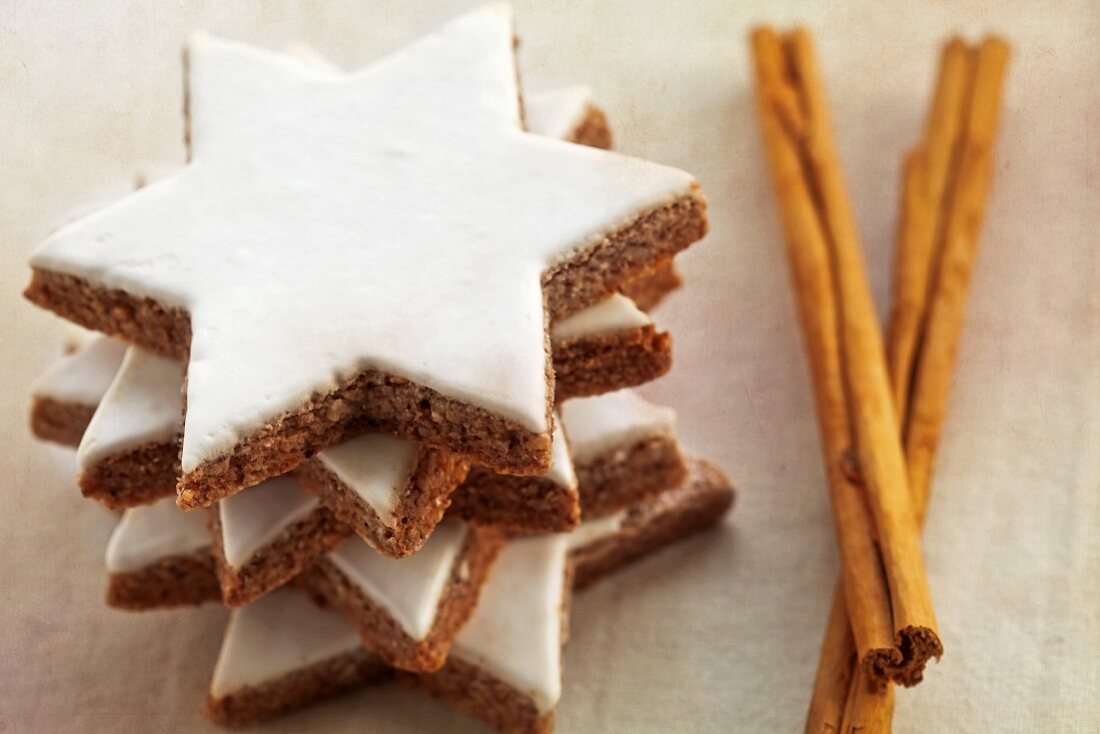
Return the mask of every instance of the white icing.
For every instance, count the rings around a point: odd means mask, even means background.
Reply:
[[[583,85],[576,85],[527,95],[524,99],[524,115],[527,128],[530,132],[548,137],[568,140],[572,137],[578,127],[584,120],[593,104],[592,89]]]
[[[622,446],[627,446],[650,437],[660,435],[675,436],[675,412],[669,408],[652,404],[631,390],[620,390],[599,396],[565,401],[560,410],[565,427],[570,438],[574,461],[580,461]]]
[[[351,537],[330,554],[330,558],[343,574],[367,596],[384,608],[412,639],[423,640],[432,629],[440,600],[466,537],[467,529],[464,524],[447,522],[439,525],[421,548],[413,555],[400,559],[394,559],[382,555],[357,536]]]
[[[99,336],[83,342],[70,354],[63,356],[41,375],[32,388],[32,393],[35,397],[48,398],[61,402],[75,403],[87,406],[97,405],[110,385],[122,361],[125,348],[123,343],[108,337]]]
[[[106,550],[106,565],[109,573],[125,573],[139,570],[170,556],[191,554],[210,545],[210,536],[206,526],[206,518],[204,513],[182,511],[177,508],[173,497],[168,497],[147,505],[127,509],[112,534]]]
[[[272,478],[221,500],[217,504],[222,530],[223,551],[228,564],[236,569],[242,567],[258,552],[277,538],[286,528],[299,521],[315,510],[319,503],[316,497],[300,487],[296,481],[287,476]]]
[[[551,469],[542,477],[561,486],[575,489],[577,485],[577,480],[568,442],[567,442],[560,418],[555,421],[555,426],[552,435],[552,462]]]
[[[65,321],[63,324],[63,331],[64,333],[62,341],[63,349],[66,354],[70,354],[75,352],[86,346],[91,342],[98,339],[103,338],[103,336],[97,332],[88,329],[72,322]]]
[[[582,548],[596,542],[615,535],[622,529],[623,522],[626,516],[626,510],[621,510],[608,515],[582,521],[576,529],[567,535],[569,551]]]
[[[210,692],[214,697],[223,697],[245,686],[257,686],[339,655],[357,650],[363,645],[359,636],[344,620],[334,613],[317,607],[301,592],[286,588],[280,588],[250,604],[232,611],[212,678]]]
[[[77,449],[77,466],[82,470],[111,455],[149,443],[170,441],[178,434],[183,413],[182,388],[184,378],[182,366],[178,362],[135,347],[129,347],[114,379],[102,399]]]
[[[336,73],[343,71],[340,67],[327,58],[313,47],[301,42],[296,42],[289,45],[286,49],[286,53],[297,58],[306,64],[311,66],[316,69]]]
[[[511,419],[534,431],[547,432],[542,273],[652,207],[694,192],[694,178],[675,169],[521,131],[509,8],[493,5],[464,15],[437,32],[354,74],[332,73],[290,57],[200,36],[190,42],[189,84],[193,160],[181,171],[55,233],[31,257],[34,267],[70,273],[190,312],[192,331],[182,466],[185,473],[232,450],[239,439],[367,367],[384,370]]]
[[[532,699],[541,714],[552,710],[561,696],[561,673],[562,619],[568,534],[558,534],[519,539],[508,543],[501,552],[482,590],[474,614],[455,638],[451,653],[483,669]]]
[[[652,324],[650,317],[638,308],[631,299],[620,294],[614,294],[609,298],[553,325],[551,332],[552,338],[556,340],[573,339],[579,337],[612,333],[631,329],[635,329]]]
[[[395,513],[399,500],[418,461],[419,449],[414,443],[381,434],[373,433],[362,435],[320,452],[317,457],[326,468],[332,472],[374,510],[385,525],[395,528],[399,519]]]

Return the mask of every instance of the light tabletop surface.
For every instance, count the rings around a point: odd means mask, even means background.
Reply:
[[[675,367],[643,393],[678,410],[683,442],[731,472],[741,493],[727,525],[660,554],[574,598],[558,732],[776,732],[801,730],[838,563],[814,416],[772,192],[753,111],[747,33],[753,23],[803,21],[815,32],[842,158],[880,307],[887,299],[901,155],[918,137],[941,43],[951,31],[1003,33],[1013,45],[996,176],[967,316],[925,535],[925,554],[946,652],[918,689],[899,692],[895,731],[1094,731],[1100,728],[1100,249],[1100,7],[1094,2],[871,3],[717,2],[517,3],[523,81],[527,90],[588,82],[609,114],[619,150],[686,168],[699,178],[711,203],[712,233],[680,259],[687,285],[655,313],[675,337]],[[123,194],[137,175],[156,175],[182,164],[180,45],[197,28],[278,49],[302,40],[349,68],[370,60],[439,25],[471,2],[302,2],[0,3],[0,236],[4,257],[0,272],[0,421],[4,511],[0,513],[0,732],[214,730],[199,713],[227,614],[219,606],[133,615],[105,607],[103,550],[115,517],[77,494],[71,452],[36,443],[27,430],[27,387],[58,352],[63,326],[21,299],[30,248],[68,213]],[[357,693],[271,723],[270,731],[475,732],[483,726],[413,692],[389,686]]]

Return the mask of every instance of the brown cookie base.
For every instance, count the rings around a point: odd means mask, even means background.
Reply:
[[[481,720],[499,731],[508,734],[551,734],[554,726],[554,711],[543,714],[539,713],[530,697],[474,665],[452,655],[442,669],[432,674],[416,675],[398,672],[398,680],[405,685],[447,702],[468,715]]]
[[[244,441],[233,454],[204,464],[178,479],[178,503],[183,509],[205,506],[265,479],[290,471],[316,451],[365,432],[381,431],[418,443],[442,449],[457,446],[459,455],[476,455],[487,450],[508,470],[516,472],[528,471],[528,467],[517,462],[509,464],[505,456],[516,447],[528,457],[549,463],[550,442],[548,436],[532,433],[512,422],[495,416],[484,410],[443,397],[434,391],[371,369],[362,373],[333,394],[319,398],[304,411],[284,416]],[[362,415],[364,409],[373,412],[369,419]]]
[[[399,377],[367,369],[334,391],[307,402],[299,410],[283,415],[242,440],[224,456],[206,461],[179,480],[180,507],[206,506],[245,487],[289,471],[317,451],[368,430],[379,430],[453,452],[504,473],[535,475],[545,472],[550,466],[550,438],[483,409],[453,399]],[[562,318],[601,300],[631,278],[668,259],[706,234],[706,200],[695,191],[667,204],[653,208],[589,248],[545,272],[541,281],[550,318]],[[124,339],[161,354],[185,359],[190,344],[190,316],[181,310],[61,272],[36,269],[24,295],[33,302],[79,324]],[[548,359],[548,382],[553,385]]]
[[[391,678],[391,671],[377,656],[364,648],[339,655],[257,686],[247,686],[219,698],[209,694],[202,714],[212,722],[229,727],[243,727],[257,724],[288,712],[341,694],[363,685],[382,682]]]
[[[670,259],[668,263],[653,270],[648,273],[629,282],[620,288],[620,292],[633,300],[638,307],[644,311],[648,311],[656,307],[668,294],[682,286],[682,277]]]
[[[671,363],[671,338],[650,326],[609,335],[587,336],[555,343],[553,349],[558,399],[607,392],[642,383],[663,375]],[[105,458],[84,470],[78,480],[83,495],[100,501],[109,508],[130,507],[148,503],[175,493],[178,473],[178,440],[152,443]],[[31,413],[32,427],[37,436],[68,445],[77,446],[97,406],[85,406],[39,398],[34,402]],[[406,555],[419,547],[417,536],[431,528],[431,514],[419,519],[415,512],[402,510],[415,524],[424,525],[423,529],[412,528],[408,540],[400,537],[404,530],[391,531],[368,514],[369,508],[347,507],[343,519],[351,524],[355,517],[362,517],[362,536],[388,555]],[[559,513],[537,528],[549,531],[564,531],[572,527],[567,515]],[[308,460],[296,471],[310,473]],[[392,541],[385,537],[387,533],[396,534]],[[521,526],[537,527],[524,520]]]
[[[604,515],[650,497],[680,484],[686,476],[686,469],[677,440],[671,435],[658,435],[647,438],[629,446],[619,447],[592,457],[574,460],[583,517],[592,517]]]
[[[704,460],[692,459],[688,463],[688,474],[682,484],[651,499],[636,505],[627,510],[619,531],[614,535],[575,549],[570,553],[574,568],[574,584],[577,589],[587,587],[604,576],[675,541],[710,527],[717,523],[732,506],[735,493],[728,477],[718,468]]]
[[[149,443],[131,450],[106,457],[81,471],[78,477],[78,483],[83,496],[97,500],[109,508],[131,507],[152,502],[176,493],[179,446],[177,441]]]
[[[555,397],[558,402],[570,398],[596,395],[624,388],[638,386],[666,374],[672,365],[671,338],[667,332],[658,332],[654,326],[647,325],[638,328],[599,336],[587,336],[555,342],[553,346],[553,362],[556,380]]]
[[[456,455],[421,446],[414,470],[401,494],[397,510],[398,522],[393,528],[383,522],[376,511],[316,457],[306,461],[294,470],[294,476],[304,488],[316,495],[335,516],[381,553],[396,558],[408,556],[420,548],[442,518],[450,502],[451,494],[467,476],[468,463]]]
[[[553,349],[559,399],[611,391],[643,383],[664,374],[671,363],[671,338],[650,325],[613,334],[587,336],[556,342]],[[83,495],[100,501],[109,508],[130,507],[148,503],[175,493],[178,474],[178,440],[171,442],[149,443],[135,449],[110,456],[86,468],[78,479]],[[386,554],[398,557],[413,552],[433,526],[432,511],[420,517],[411,505],[401,511],[410,523],[407,535],[403,525],[394,531],[385,527],[366,506],[351,499],[337,503],[336,491],[326,494],[330,505],[345,522],[355,525],[355,518],[361,518],[356,531]],[[96,407],[36,400],[31,419],[36,431],[48,432],[67,445],[77,445]],[[568,507],[564,512],[549,516],[542,526],[523,521],[520,526],[549,531],[563,531],[572,528]],[[309,468],[315,460],[308,460],[294,471],[306,481],[317,472]],[[421,497],[439,499],[434,489]],[[453,472],[457,471],[458,457],[452,455]]]
[[[509,531],[529,533],[546,532],[567,532],[575,528],[579,522],[581,513],[580,496],[576,490],[539,477],[515,477],[498,474],[482,467],[473,466],[466,481],[452,496],[452,503],[448,514],[481,525],[497,526]]]
[[[366,595],[326,557],[319,558],[295,582],[298,587],[307,590],[316,602],[341,614],[359,633],[365,645],[393,667],[415,671],[434,671],[444,664],[454,636],[473,612],[482,586],[503,543],[503,536],[496,529],[471,526],[440,600],[432,629],[424,639],[416,640],[409,636],[395,619],[379,604]]]
[[[647,211],[623,228],[608,235],[591,249],[553,267],[543,275],[542,281],[551,320],[564,318],[605,299],[631,280],[665,264],[676,254],[707,233],[706,199],[697,191]]]
[[[74,448],[78,446],[85,430],[96,410],[96,406],[58,400],[42,396],[34,396],[30,414],[30,425],[33,435],[40,439]]]
[[[240,568],[231,567],[225,559],[220,513],[216,505],[208,510],[208,525],[212,538],[211,550],[220,587],[220,597],[227,606],[238,607],[251,602],[291,580],[320,556],[336,548],[350,533],[350,528],[340,521],[325,507],[319,507],[305,517],[287,527],[270,543],[253,556]]]
[[[589,104],[586,109],[585,116],[567,137],[569,142],[605,149],[611,149],[613,143],[611,130],[606,116],[603,110],[594,104]]]
[[[500,475],[481,467],[473,466],[465,483],[452,495],[449,515],[479,524],[497,526],[514,533],[567,532],[575,528],[581,518],[605,515],[651,497],[684,481],[686,469],[678,444],[673,437],[661,435],[648,438],[629,446],[618,447],[587,459],[575,461],[579,492],[543,479]]]
[[[161,608],[196,605],[210,601],[220,601],[221,594],[215,569],[215,561],[209,550],[203,550],[194,554],[167,557],[148,567],[132,572],[110,574],[105,602],[112,607],[136,611]]]
[[[619,292],[632,299],[639,308],[645,311],[652,309],[668,294],[682,285],[682,278],[670,260],[665,264],[654,268],[643,275],[636,277],[619,288]],[[594,104],[590,104],[583,119],[566,138],[571,142],[609,150],[613,147],[613,136],[604,111]]]

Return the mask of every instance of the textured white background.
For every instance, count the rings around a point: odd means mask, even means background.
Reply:
[[[918,689],[899,694],[896,731],[1096,731],[1100,726],[1100,347],[1100,92],[1100,7],[1095,3],[972,0],[964,3],[695,3],[519,3],[524,82],[529,89],[587,81],[608,111],[620,150],[687,168],[699,177],[712,203],[712,235],[681,260],[688,286],[657,314],[676,336],[676,367],[646,393],[679,409],[684,441],[730,470],[742,491],[730,525],[663,554],[576,598],[559,720],[560,732],[791,731],[801,729],[837,563],[812,410],[772,199],[752,110],[746,33],[753,22],[803,20],[816,32],[843,159],[880,304],[887,292],[899,162],[922,122],[939,44],[951,30],[1003,32],[1014,44],[996,183],[977,269],[926,533],[926,556],[947,654]],[[26,388],[58,350],[59,324],[21,300],[27,251],[67,211],[127,191],[135,173],[169,169],[181,162],[179,48],[195,27],[277,48],[301,39],[348,66],[369,60],[453,16],[467,1],[414,6],[399,2],[0,2],[0,310],[0,437],[0,497],[0,732],[199,731],[210,728],[197,716],[226,615],[220,608],[130,615],[103,606],[102,550],[113,521],[109,514],[78,498],[68,453],[31,442],[25,426]],[[274,723],[272,731],[482,731],[480,726],[416,694],[389,687],[357,694]]]

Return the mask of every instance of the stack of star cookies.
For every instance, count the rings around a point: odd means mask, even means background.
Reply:
[[[90,330],[34,387],[31,422],[36,436],[76,447],[80,492],[124,513],[106,549],[108,605],[138,610],[220,601],[232,609],[205,710],[210,719],[232,725],[249,724],[360,685],[394,679],[446,700],[503,731],[548,732],[561,691],[561,654],[570,592],[671,541],[718,522],[733,500],[732,487],[719,469],[681,451],[672,410],[652,405],[630,389],[668,372],[672,343],[646,313],[680,282],[671,260],[706,233],[705,202],[690,174],[611,152],[608,122],[584,87],[520,96],[510,10],[492,6],[471,13],[379,62],[353,73],[340,72],[308,49],[280,55],[198,35],[187,46],[187,167],[59,230],[35,251],[27,298]]]

